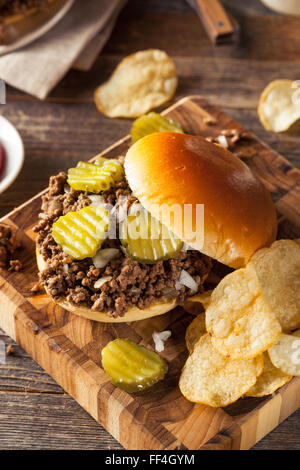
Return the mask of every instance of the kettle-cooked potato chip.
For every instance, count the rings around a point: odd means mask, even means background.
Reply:
[[[187,348],[190,354],[193,350],[196,343],[197,343],[201,336],[202,336],[206,333],[205,320],[205,313],[201,313],[203,314],[198,315],[190,324],[187,329],[185,337]]]
[[[292,379],[292,375],[286,374],[279,369],[274,366],[270,360],[269,356],[266,351],[264,354],[264,366],[262,374],[258,378],[255,384],[251,389],[246,392],[245,396],[254,397],[261,397],[269,395],[288,382]]]
[[[184,310],[185,310],[193,315],[197,315],[203,312],[207,307],[209,303],[211,295],[212,290],[209,290],[202,293],[197,294],[186,299],[183,305]]]
[[[268,130],[276,132],[283,132],[288,130],[294,123],[300,119],[300,110],[299,93],[297,90],[298,84],[292,80],[282,79],[273,81],[266,87],[262,93],[259,101],[258,112],[259,117],[264,127]]]
[[[184,310],[192,315],[197,316],[202,313],[204,313],[204,309],[202,304],[200,303],[192,302],[188,299],[187,298],[184,302],[183,306]]]
[[[283,372],[291,375],[300,376],[300,329],[292,334],[289,335],[285,334],[281,334],[278,339],[276,343],[268,350],[271,361],[275,367],[279,368]]]
[[[265,300],[262,292],[253,266],[249,265],[247,267],[235,271],[224,277],[212,293],[211,300],[206,311],[206,326],[207,330],[212,336],[212,344],[219,352],[225,355],[229,355],[234,359],[250,359],[267,350],[277,339],[281,331],[281,327],[275,315],[269,308]]]
[[[254,266],[262,291],[269,306],[276,316],[280,323],[283,331],[286,332],[300,328],[300,246],[292,240],[280,240],[274,242],[270,248],[264,248],[255,253],[251,260],[251,264]]]
[[[147,113],[148,111],[165,103],[174,96],[178,83],[175,66],[172,60],[164,51],[153,49],[149,49],[132,54],[121,61],[107,82],[96,89],[95,94],[95,101],[98,108],[101,112],[110,117],[126,117],[135,118]]]
[[[188,298],[188,302],[201,303],[203,306],[205,310],[208,306],[211,298],[212,290],[210,290],[200,293]]]
[[[262,373],[263,367],[263,354],[248,360],[243,359],[239,360],[234,360],[229,357],[224,356],[214,349],[209,335],[205,334],[198,341],[192,353],[189,357],[182,371],[179,383],[180,390],[185,397],[192,402],[201,403],[214,407],[226,406],[232,403],[245,394],[256,382],[258,376]]]

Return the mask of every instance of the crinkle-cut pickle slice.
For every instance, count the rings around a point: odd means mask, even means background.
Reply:
[[[141,263],[148,264],[152,264],[159,260],[172,258],[183,248],[183,242],[167,229],[167,227],[138,205],[139,209],[137,211],[133,205],[129,214],[122,224],[121,229],[121,242],[127,253],[131,258]]]
[[[149,114],[142,116],[135,120],[132,126],[131,133],[132,140],[134,143],[144,136],[157,132],[172,132],[183,133],[183,129],[179,123],[175,123],[173,120],[165,118],[159,114],[154,112],[149,113]]]
[[[119,339],[108,342],[102,351],[102,364],[105,371],[110,378],[112,384],[124,390],[129,393],[135,393],[149,388],[159,381],[163,379],[168,369],[167,362],[156,353],[145,348],[128,339]]]
[[[122,165],[116,160],[104,159],[103,157],[98,159],[95,163],[79,162],[76,167],[68,170],[68,183],[73,189],[86,191],[97,194],[110,188],[123,179],[124,175],[124,171]]]
[[[93,207],[95,206],[89,206],[75,212],[70,212],[65,215],[60,217],[53,225],[52,232],[53,237],[57,244],[61,246],[65,253],[66,253],[74,259],[80,260],[89,257],[93,257],[96,253],[105,239],[108,229],[109,219],[109,215],[103,206]]]
[[[107,159],[103,157],[97,157],[93,163],[97,166],[101,166],[104,171],[108,171],[112,176],[114,180],[115,183],[119,182],[124,179],[124,170],[122,165],[118,160],[114,159]]]

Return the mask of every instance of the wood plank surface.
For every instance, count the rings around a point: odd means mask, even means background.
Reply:
[[[262,88],[272,79],[282,77],[300,79],[299,49],[300,45],[300,19],[280,16],[266,9],[259,0],[244,2],[229,0],[222,2],[236,17],[243,28],[240,43],[234,46],[212,47],[197,17],[184,0],[147,0],[130,0],[119,20],[116,28],[104,51],[91,71],[87,73],[71,71],[44,103],[8,87],[8,103],[0,108],[0,113],[9,118],[21,132],[26,147],[26,161],[20,176],[10,189],[0,196],[0,214],[4,215],[45,187],[50,175],[71,165],[79,159],[87,159],[120,138],[129,131],[131,123],[125,120],[110,120],[99,114],[93,105],[92,98],[94,88],[110,74],[117,62],[127,54],[137,49],[156,47],[165,49],[175,60],[179,76],[179,86],[175,100],[187,94],[202,93],[291,161],[293,165],[300,167],[300,137],[273,134],[265,131],[258,121],[255,108]],[[107,448],[120,446],[69,397],[63,394],[59,387],[52,389],[51,379],[18,347],[16,356],[8,356],[6,367],[0,366],[0,414],[1,418],[0,437],[0,448]],[[254,448],[300,449],[299,411],[259,443]],[[31,414],[28,410],[35,409],[37,393],[43,396],[43,412]],[[65,406],[68,410],[68,424],[61,421]],[[59,438],[51,432],[51,428],[57,431]],[[9,338],[5,335],[1,338],[8,342]],[[91,436],[86,441],[82,436]]]
[[[23,246],[19,254],[24,269],[17,273],[2,272],[0,278],[0,297],[1,305],[0,326],[74,398],[97,421],[101,424],[127,449],[247,449],[251,447],[300,406],[300,378],[295,378],[274,394],[263,399],[243,399],[223,409],[194,404],[187,401],[180,393],[178,386],[179,375],[187,355],[184,336],[185,330],[192,317],[179,307],[162,316],[128,324],[102,324],[72,315],[53,303],[46,294],[31,295],[31,287],[36,280],[35,236],[32,230],[40,211],[41,197],[38,195],[2,220],[14,227]],[[172,336],[161,355],[170,363],[167,377],[148,392],[141,395],[130,395],[112,386],[101,366],[101,350],[112,338],[126,337],[153,349],[152,334],[154,330],[161,331],[166,329],[172,330]],[[292,167],[289,162],[258,140],[254,134],[247,133],[247,139],[238,141],[234,146],[234,151],[245,156],[247,164],[268,189],[277,207],[279,219],[279,237],[300,238],[300,171]],[[179,122],[187,133],[216,138],[222,130],[233,129],[242,135],[246,131],[240,124],[201,97],[196,95],[181,100],[166,110],[168,116]],[[131,141],[126,138],[104,151],[103,155],[114,158],[125,153]],[[213,126],[206,123],[207,118],[214,122]],[[36,392],[28,386],[27,391]]]

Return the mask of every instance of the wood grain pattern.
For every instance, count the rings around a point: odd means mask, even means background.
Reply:
[[[179,307],[163,316],[130,324],[100,324],[77,317],[55,305],[44,295],[33,296],[30,289],[36,278],[36,269],[34,259],[34,237],[32,229],[40,209],[40,195],[5,217],[6,222],[18,228],[18,235],[26,248],[19,253],[25,269],[19,273],[5,273],[0,278],[0,298],[5,308],[1,308],[0,325],[64,389],[96,420],[101,424],[127,449],[156,449],[243,448],[248,448],[300,406],[300,386],[298,379],[294,379],[272,396],[264,399],[244,399],[224,409],[216,409],[190,403],[182,397],[177,386],[179,374],[187,355],[184,340],[184,330],[192,318]],[[107,342],[116,337],[128,337],[139,343],[153,347],[151,335],[153,330],[171,329],[172,335],[163,354],[170,364],[170,370],[166,379],[141,396],[131,396],[111,385],[101,367],[100,352]],[[251,149],[247,163],[269,189],[277,206],[283,231],[279,236],[300,237],[300,209],[299,204],[300,172],[292,167],[285,159],[260,142],[255,136],[238,144],[237,150],[245,151],[246,146]],[[167,110],[167,114],[181,123],[187,132],[208,136],[217,135],[223,128],[243,130],[242,126],[200,97],[196,96],[181,101]],[[104,152],[107,157],[113,157],[125,152],[130,141],[126,138]],[[206,127],[204,120],[208,113],[217,121],[216,125]]]
[[[300,152],[299,137],[266,132],[257,119],[256,106],[260,92],[270,80],[280,77],[288,77],[299,79],[300,18],[284,17],[266,8],[260,0],[239,1],[235,0],[221,0],[227,11],[237,18],[241,27],[240,42],[214,49],[196,15],[185,0],[130,0],[121,15],[109,42],[89,73],[70,71],[45,102],[39,102],[35,99],[7,86],[7,104],[0,107],[0,113],[9,118],[21,132],[26,150],[25,166],[17,180],[0,198],[0,216],[4,215],[43,189],[47,184],[50,175],[72,165],[79,159],[86,159],[102,150],[129,132],[132,121],[121,119],[111,120],[96,112],[92,97],[94,88],[107,78],[119,60],[136,49],[156,47],[165,49],[175,60],[179,77],[179,87],[176,94],[176,100],[190,94],[201,93],[266,142],[275,150],[289,159],[291,164],[300,168]],[[17,354],[7,357],[6,365],[0,365],[0,414],[1,418],[0,449],[54,449],[58,448],[75,449],[103,449],[120,447],[116,440],[109,434],[57,385],[51,393],[42,392],[44,383],[51,383],[51,378],[19,347],[14,342]],[[255,445],[253,449],[265,449],[300,450],[300,409]],[[42,394],[42,403],[39,411],[37,394],[40,389]],[[1,337],[8,345],[13,341],[3,333]],[[34,391],[27,393],[27,383]],[[289,230],[287,221],[286,237]]]

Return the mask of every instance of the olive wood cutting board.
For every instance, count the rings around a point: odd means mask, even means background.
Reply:
[[[164,315],[129,324],[98,323],[74,315],[55,305],[45,293],[34,295],[30,290],[37,280],[33,227],[40,211],[41,194],[38,195],[6,216],[2,220],[16,229],[23,246],[18,255],[24,267],[20,272],[2,272],[0,278],[0,327],[9,335],[92,416],[127,449],[192,449],[248,449],[297,409],[300,405],[300,378],[295,378],[269,397],[261,398],[244,398],[225,408],[214,408],[188,402],[181,394],[178,387],[180,371],[187,357],[184,337],[186,328],[193,317],[179,307]],[[101,350],[111,340],[117,337],[126,337],[153,349],[152,332],[166,330],[172,330],[172,336],[165,344],[165,350],[160,354],[169,362],[169,371],[165,379],[141,395],[130,395],[112,385],[101,367]],[[279,238],[300,238],[300,172],[281,156],[250,134],[250,138],[241,140],[236,147],[246,162],[271,193],[277,208],[279,223]],[[183,98],[164,113],[182,124],[187,133],[205,136],[218,136],[223,129],[236,129],[244,131],[242,126],[198,96]],[[115,157],[126,152],[131,139],[126,137],[103,152],[106,157]],[[207,121],[215,122],[208,126]]]

